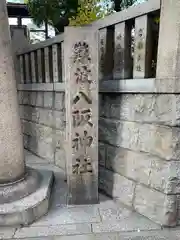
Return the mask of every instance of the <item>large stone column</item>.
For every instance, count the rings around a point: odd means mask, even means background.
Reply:
[[[50,188],[52,180],[52,173],[43,171],[39,172],[30,168],[25,168],[23,144],[19,111],[16,86],[15,71],[11,46],[10,30],[9,30],[7,10],[5,0],[1,0],[0,3],[0,226],[15,225],[25,225],[31,223],[36,219],[46,213],[48,208]]]
[[[14,65],[13,60],[11,47],[11,43],[10,34],[7,15],[6,4],[5,0],[1,0],[0,3],[0,66],[0,133],[1,131],[0,138],[0,183],[6,183],[15,181],[21,179],[24,175],[25,169],[23,148],[23,144],[19,114],[17,95],[15,75]]]

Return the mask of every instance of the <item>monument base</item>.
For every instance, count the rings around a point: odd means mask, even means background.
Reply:
[[[39,182],[38,186],[39,185],[35,191],[28,195],[24,197],[19,196],[19,200],[11,201],[7,203],[0,204],[0,226],[17,226],[21,225],[25,226],[30,224],[48,212],[51,188],[53,181],[53,172],[44,170],[38,170],[37,173],[39,174],[35,174],[36,170],[32,169],[28,172],[34,173],[28,175],[32,178],[32,175],[34,175],[36,180],[38,175]],[[27,183],[28,181],[28,177],[26,181]],[[29,191],[27,188],[27,192]],[[7,188],[7,186],[4,187]],[[30,181],[33,182],[32,180]]]

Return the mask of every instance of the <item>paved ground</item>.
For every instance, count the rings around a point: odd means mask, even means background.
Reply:
[[[36,168],[41,168],[53,170],[55,173],[55,183],[53,189],[52,199],[50,209],[47,215],[43,217],[29,227],[21,228],[0,228],[0,239],[4,239],[49,240],[117,240],[145,240],[143,239],[152,240],[173,240],[180,239],[180,229],[163,229],[158,225],[152,222],[146,218],[128,209],[124,206],[118,203],[99,193],[100,201],[99,205],[77,206],[66,206],[67,186],[63,172],[59,168],[45,162],[41,159],[28,153],[26,158],[27,164]]]

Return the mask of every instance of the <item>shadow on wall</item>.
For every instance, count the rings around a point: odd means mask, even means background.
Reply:
[[[122,133],[118,131],[120,131],[120,124],[118,120],[118,115],[120,119],[121,96],[113,93],[106,94],[100,94],[99,103],[99,189],[109,196],[116,198],[116,194],[118,183],[115,182],[114,174],[116,171],[115,160],[117,157],[117,153],[119,149],[116,145],[120,145],[121,138],[120,137]],[[113,117],[113,122],[112,120]]]

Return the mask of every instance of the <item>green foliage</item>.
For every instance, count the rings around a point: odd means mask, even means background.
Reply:
[[[40,27],[44,22],[46,22],[53,26],[58,32],[62,32],[64,30],[64,26],[68,26],[69,21],[68,19],[76,14],[78,6],[78,0],[26,0],[29,11],[32,17],[35,24]]]
[[[69,20],[69,25],[72,26],[80,26],[84,25],[89,24],[94,21],[100,19],[106,15],[109,14],[108,8],[103,8],[100,3],[100,0],[80,0],[79,3],[79,7],[78,7],[76,16],[72,16]]]
[[[114,4],[114,10],[117,11],[117,12],[122,10],[131,6],[136,2],[138,1],[136,0],[113,0]]]

